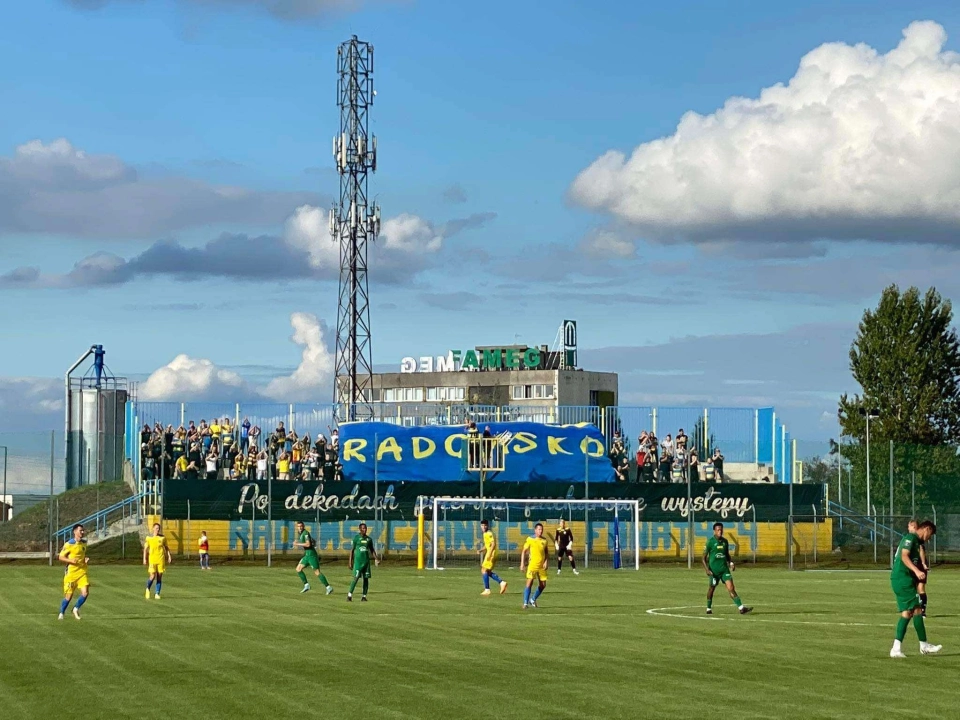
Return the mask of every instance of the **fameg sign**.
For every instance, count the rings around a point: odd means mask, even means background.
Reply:
[[[450,372],[462,370],[478,370],[482,368],[486,370],[509,369],[538,369],[541,364],[541,351],[536,348],[529,348],[522,352],[515,348],[491,348],[483,350],[450,351],[445,355],[438,356],[404,357],[401,362],[400,373],[427,372]]]

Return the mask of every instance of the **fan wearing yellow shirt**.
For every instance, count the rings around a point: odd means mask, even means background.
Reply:
[[[543,536],[543,524],[538,522],[535,526],[535,537],[527,537],[521,554],[520,571],[523,572],[526,564],[527,569],[523,608],[532,607],[538,607],[536,603],[546,586],[547,578],[548,548],[548,542]],[[535,579],[538,580],[538,588],[531,599],[532,584]]]
[[[80,597],[73,608],[73,614],[77,621],[81,619],[79,610],[86,601],[89,595],[89,582],[87,574],[87,565],[85,531],[83,524],[75,524],[73,528],[72,538],[65,543],[58,556],[58,560],[66,565],[63,584],[64,598],[61,603],[58,619],[62,620],[76,589],[80,591]]]
[[[148,579],[145,592],[145,598],[149,600],[151,587],[156,580],[155,599],[159,600],[161,596],[162,577],[165,571],[166,564],[172,562],[172,557],[166,542],[166,538],[162,535],[160,523],[154,523],[153,528],[153,535],[146,538],[143,555],[143,564],[148,566]]]
[[[500,589],[500,594],[505,594],[507,587],[507,583],[500,578],[494,570],[496,562],[497,546],[495,535],[490,531],[489,522],[485,519],[480,522],[483,538],[483,554],[481,568],[482,577],[484,588],[482,595],[487,596],[491,595],[490,586],[491,577],[495,582],[499,583]]]

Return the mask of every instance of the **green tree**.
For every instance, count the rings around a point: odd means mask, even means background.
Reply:
[[[876,410],[880,416],[870,421],[871,441],[934,445],[960,442],[960,342],[952,326],[952,304],[931,287],[922,297],[918,289],[913,287],[902,293],[895,284],[883,291],[877,308],[864,313],[849,354],[851,373],[864,392],[851,397],[844,393],[839,402],[839,415],[843,434],[861,441],[866,437],[864,411]]]

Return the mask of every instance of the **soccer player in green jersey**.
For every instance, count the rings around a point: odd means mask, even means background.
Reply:
[[[921,616],[926,617],[927,604],[928,598],[926,591],[926,580],[918,580],[916,588],[921,601]],[[924,541],[918,539],[918,543],[919,563],[917,565],[928,577],[930,568],[928,564]],[[920,522],[915,519],[911,519],[908,524],[908,533],[916,534]]]
[[[918,636],[921,654],[934,654],[941,650],[943,646],[928,644],[922,612],[922,604],[917,588],[917,583],[925,581],[926,575],[919,565],[920,561],[919,547],[921,542],[927,542],[936,532],[936,527],[930,520],[919,523],[916,533],[907,533],[900,541],[891,572],[891,586],[896,598],[899,612],[901,616],[897,624],[895,640],[890,653],[890,658],[905,658],[901,646],[911,618]]]
[[[325,586],[327,595],[332,593],[333,589],[319,568],[319,558],[313,538],[302,521],[297,521],[295,525],[298,539],[292,543],[293,547],[301,547],[305,551],[295,570],[303,584],[302,593],[308,592],[311,588],[303,569],[309,566]]]
[[[723,524],[718,522],[713,525],[713,537],[708,539],[702,561],[710,583],[707,593],[707,615],[712,614],[712,602],[715,589],[721,582],[725,585],[733,601],[738,607],[740,614],[746,614],[752,611],[751,607],[744,606],[736,591],[732,577],[735,566],[729,553],[729,542],[723,535]]]
[[[351,549],[349,562],[354,576],[347,597],[347,602],[352,601],[353,592],[358,582],[362,577],[362,594],[361,601],[366,603],[371,573],[370,562],[371,556],[378,566],[381,561],[376,551],[373,539],[367,535],[367,526],[362,522],[359,526],[359,534],[355,536]]]

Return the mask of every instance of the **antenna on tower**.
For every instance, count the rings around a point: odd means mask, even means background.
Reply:
[[[369,133],[369,112],[376,94],[373,88],[373,45],[360,41],[355,35],[338,47],[338,105],[340,109],[340,129],[333,141],[332,151],[340,178],[339,202],[331,208],[329,221],[330,235],[340,248],[339,296],[336,341],[336,364],[334,398],[342,422],[372,417],[372,359],[368,282],[368,244],[375,241],[380,232],[381,214],[376,200],[369,202],[368,173],[377,171],[377,139]]]

